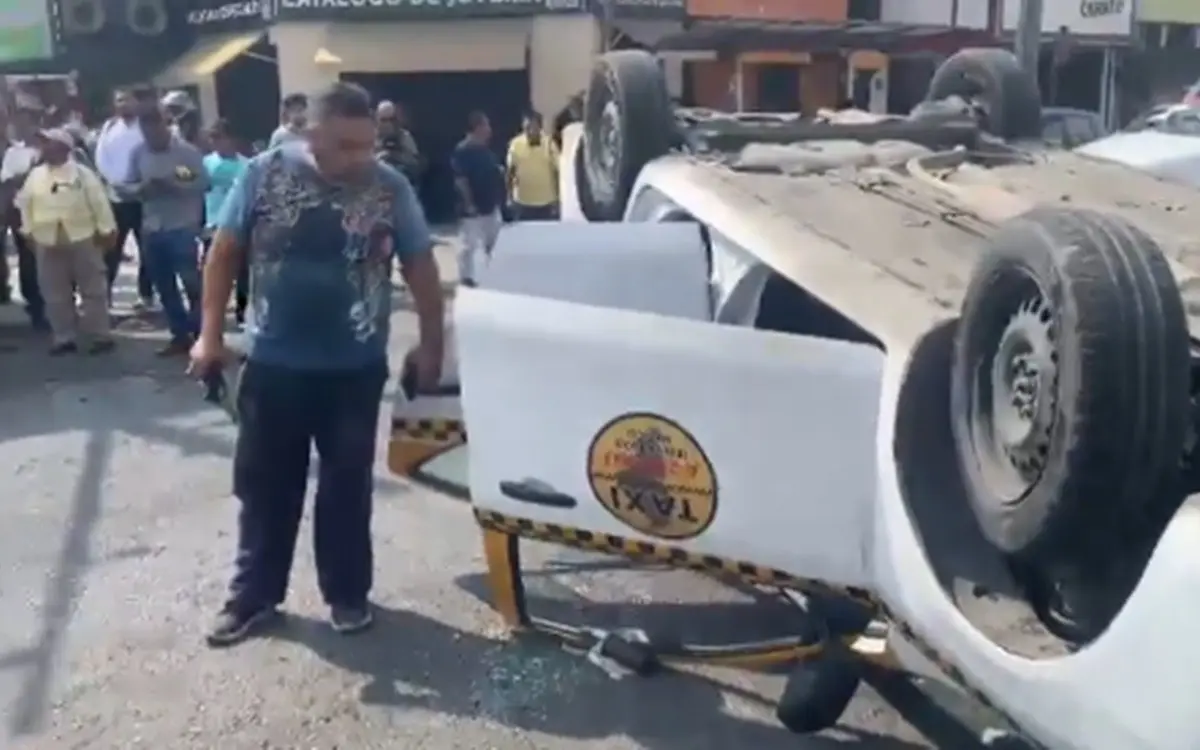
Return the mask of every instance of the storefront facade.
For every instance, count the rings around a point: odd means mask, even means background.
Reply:
[[[287,92],[312,92],[340,78],[426,73],[496,75],[510,97],[521,96],[517,109],[532,107],[548,116],[562,108],[573,95],[585,87],[593,59],[602,46],[602,23],[587,0],[338,0],[277,0],[270,34],[278,51],[281,89]],[[681,24],[685,14],[684,0],[615,0],[613,23],[628,23],[631,28],[665,22]],[[519,92],[515,79],[524,77],[523,92]],[[481,100],[476,107],[488,109]]]
[[[1045,3],[1042,28],[1048,43],[1042,54],[1040,77],[1044,98],[1048,103],[1097,111],[1110,127],[1117,127],[1121,119],[1117,71],[1129,50],[1134,28],[1134,0],[1072,0],[1071,2]],[[1005,38],[1014,36],[1019,24],[1020,8],[1018,2],[1005,2],[1002,19]]]
[[[697,105],[723,109],[752,110],[800,111],[810,114],[822,107],[835,107],[844,97],[842,86],[844,62],[840,55],[788,50],[745,50],[716,59],[692,61],[687,64],[689,98]],[[688,15],[700,24],[707,20],[717,23],[730,19],[737,21],[837,24],[848,20],[848,0],[688,0]]]
[[[1119,119],[1119,99],[1116,72],[1127,55],[1134,27],[1133,15],[1135,0],[1054,0],[1043,3],[1042,29],[1044,42],[1039,78],[1046,103],[1098,111],[1112,124]],[[994,35],[1001,43],[1012,44],[1019,24],[1022,3],[1018,0],[912,0],[902,3],[884,4],[884,20],[893,22],[948,25],[958,32],[984,32]]]
[[[183,18],[191,44],[188,50],[155,75],[152,81],[160,90],[181,89],[193,94],[205,122],[211,122],[231,107],[221,108],[219,85],[222,72],[247,57],[257,63],[256,67],[265,67],[266,76],[259,75],[242,83],[244,88],[261,90],[262,83],[277,76],[274,63],[266,47],[266,21],[260,0],[190,0]]]
[[[281,94],[313,93],[340,79],[362,84],[376,100],[388,99],[403,105],[412,132],[430,165],[419,188],[427,211],[435,220],[449,219],[456,199],[448,156],[465,133],[469,112],[485,111],[491,120],[497,151],[519,130],[522,115],[532,106],[550,122],[586,84],[595,56],[620,26],[628,37],[652,37],[661,25],[681,27],[685,13],[684,0],[615,0],[604,19],[590,0],[275,0],[269,34],[277,54]]]
[[[1136,88],[1130,93],[1137,103],[1129,113],[1131,117],[1156,104],[1182,100],[1184,92],[1200,83],[1200,3],[1195,0],[1140,0],[1135,12],[1141,44],[1135,63],[1137,75],[1131,82]]]

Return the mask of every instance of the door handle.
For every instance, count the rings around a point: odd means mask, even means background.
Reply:
[[[548,487],[540,486],[531,480],[515,481],[507,480],[500,482],[499,487],[501,494],[508,498],[522,502],[540,506],[564,509],[574,509],[578,504],[575,498]]]

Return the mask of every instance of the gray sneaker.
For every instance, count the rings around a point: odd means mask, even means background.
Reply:
[[[373,615],[369,604],[360,607],[354,606],[335,605],[331,607],[330,618],[331,625],[336,632],[347,635],[361,632],[369,628],[373,622]]]
[[[218,614],[205,639],[209,646],[216,648],[233,646],[261,632],[278,617],[278,610],[274,607],[267,607],[251,610],[240,610],[234,607],[227,606]]]

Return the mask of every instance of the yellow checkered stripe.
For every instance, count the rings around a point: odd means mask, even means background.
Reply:
[[[716,556],[699,554],[677,547],[636,540],[609,534],[600,534],[575,528],[511,517],[490,511],[475,509],[477,522],[484,528],[524,538],[554,543],[574,548],[663,563],[673,568],[688,569],[715,576],[734,579],[751,584],[848,597],[874,608],[875,601],[869,591],[852,587],[841,589],[820,581],[800,578],[779,570],[747,562],[731,560]]]
[[[674,568],[688,569],[720,577],[737,579],[746,583],[849,598],[873,609],[895,627],[898,633],[956,684],[977,701],[998,713],[1019,730],[1019,724],[969,681],[962,669],[941,654],[907,622],[897,617],[867,590],[854,587],[836,587],[822,581],[800,578],[773,568],[707,555],[698,554],[676,547],[630,539],[616,535],[600,534],[570,527],[531,521],[477,508],[475,512],[478,523],[484,528],[523,538],[554,543],[564,546],[662,563]]]
[[[393,418],[392,423],[392,433],[400,433],[409,438],[439,442],[465,442],[467,437],[465,425],[462,420],[450,419],[415,419]]]

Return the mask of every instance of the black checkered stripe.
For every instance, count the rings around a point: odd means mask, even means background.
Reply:
[[[689,569],[719,577],[738,579],[746,583],[849,598],[874,609],[895,628],[898,634],[912,645],[947,677],[975,700],[999,714],[1020,732],[1020,726],[981,691],[971,684],[962,670],[932,647],[908,622],[896,617],[869,591],[855,587],[837,587],[821,581],[800,578],[779,570],[754,564],[694,553],[681,548],[630,539],[616,535],[596,533],[574,528],[516,518],[476,508],[475,513],[478,523],[484,528],[528,539],[554,543],[564,546],[662,563],[675,568]]]
[[[688,569],[720,577],[736,579],[750,584],[847,597],[874,607],[874,600],[869,592],[854,587],[840,588],[818,581],[799,578],[779,570],[751,563],[696,553],[677,547],[636,540],[609,534],[601,534],[574,528],[510,517],[494,512],[476,509],[475,513],[478,523],[485,528],[529,539],[554,543],[575,548],[664,563],[674,568]]]
[[[467,438],[465,426],[463,420],[449,419],[415,419],[393,418],[392,423],[392,431],[402,433],[407,437],[438,442],[465,442]]]
[[[895,630],[898,635],[914,647],[917,651],[971,698],[1002,717],[1025,738],[1029,737],[1028,733],[1022,730],[1020,724],[1005,711],[994,703],[984,692],[971,683],[961,668],[940,653],[906,621],[895,616],[886,607],[881,606],[879,612]]]

